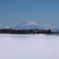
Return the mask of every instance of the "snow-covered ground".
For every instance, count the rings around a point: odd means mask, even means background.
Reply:
[[[59,59],[59,36],[51,35],[35,34],[34,36],[34,34],[28,35],[24,35],[20,34],[22,35],[18,34],[20,35],[16,34],[18,35],[14,34],[0,34],[0,59]]]

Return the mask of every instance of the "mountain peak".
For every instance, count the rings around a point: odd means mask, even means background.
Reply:
[[[32,21],[27,21],[23,23],[22,22],[21,26],[28,26],[33,25],[37,25],[37,23]]]

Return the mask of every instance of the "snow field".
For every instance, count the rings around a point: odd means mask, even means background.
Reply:
[[[25,34],[27,35],[18,34],[20,35],[16,34],[18,35],[14,34],[0,34],[0,59],[59,59],[59,36],[52,35],[48,35],[44,34],[46,35],[40,34],[34,34],[29,35]]]

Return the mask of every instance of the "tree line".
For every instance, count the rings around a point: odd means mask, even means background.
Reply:
[[[5,33],[18,34],[41,34],[39,33],[45,34],[49,34],[53,33],[51,30],[51,29],[46,30],[42,29],[43,30],[37,29],[29,29],[25,30],[27,29],[24,29],[20,30],[22,29],[17,30],[11,29],[12,28],[8,29],[0,29],[0,33]]]

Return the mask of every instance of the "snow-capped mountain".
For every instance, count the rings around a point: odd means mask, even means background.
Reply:
[[[37,29],[35,28],[39,29],[43,29],[39,26],[38,25],[36,22],[29,21],[25,21],[27,22],[22,23],[19,25],[15,27],[12,28],[17,30],[20,29]]]

